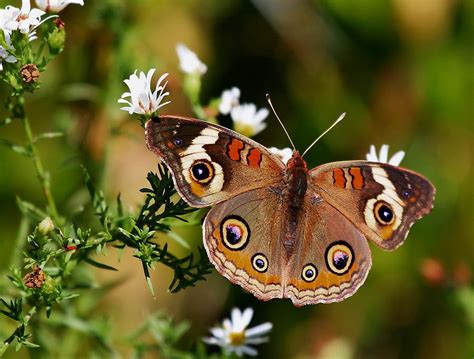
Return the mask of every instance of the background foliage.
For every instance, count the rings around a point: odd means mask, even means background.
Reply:
[[[42,88],[26,102],[34,132],[63,131],[67,136],[37,144],[51,176],[53,191],[62,213],[70,213],[89,199],[80,164],[88,168],[93,183],[105,191],[105,197],[112,203],[120,191],[123,206],[134,210],[142,200],[148,170],[156,171],[156,158],[144,148],[142,129],[120,110],[116,101],[126,89],[121,81],[136,69],[158,68],[158,72],[170,72],[171,104],[165,112],[192,116],[191,106],[182,91],[175,46],[180,41],[196,51],[209,68],[203,79],[203,103],[235,84],[242,90],[242,100],[265,106],[265,93],[269,92],[296,145],[302,150],[344,110],[348,117],[306,156],[310,167],[330,161],[364,158],[370,144],[388,143],[407,152],[403,165],[427,176],[438,189],[433,213],[414,226],[406,243],[392,254],[373,247],[373,267],[364,286],[351,298],[339,304],[295,308],[287,301],[260,302],[214,273],[205,281],[177,294],[166,292],[174,274],[161,264],[151,274],[157,300],[147,290],[141,265],[129,250],[121,253],[109,248],[107,256],[98,255],[96,259],[118,268],[119,272],[85,271],[78,274],[87,286],[95,288],[94,294],[67,304],[77,306],[85,321],[95,322],[94,331],[79,321],[64,331],[65,317],[52,315],[60,330],[53,329],[40,339],[58,353],[74,355],[97,350],[94,341],[104,335],[117,352],[130,353],[126,338],[152,313],[159,309],[192,323],[182,345],[197,340],[233,306],[254,306],[257,320],[274,322],[270,344],[260,347],[261,357],[320,358],[472,357],[474,350],[474,296],[471,276],[474,263],[472,122],[472,45],[474,10],[472,1],[374,0],[221,1],[86,0],[85,7],[69,7],[61,13],[68,33],[66,51],[49,64],[41,78]],[[19,255],[13,246],[21,220],[15,196],[39,204],[44,200],[30,160],[0,146],[0,269],[7,269],[13,255]],[[189,248],[167,236],[170,248],[184,256],[202,242],[200,224],[178,227],[177,231]],[[255,139],[266,146],[288,147],[286,138],[276,122],[269,118],[268,128]],[[0,128],[2,138],[24,141],[21,127],[14,125]],[[0,321],[0,338],[10,335],[11,326]],[[10,90],[1,85],[0,96],[3,102]],[[221,118],[223,124],[230,125],[228,118]]]

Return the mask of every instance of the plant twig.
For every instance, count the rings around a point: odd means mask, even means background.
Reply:
[[[49,174],[45,171],[40,157],[37,148],[35,144],[34,139],[29,121],[27,117],[23,116],[21,119],[23,124],[24,129],[35,167],[39,181],[40,181],[43,191],[43,193],[47,201],[50,214],[54,222],[58,224],[59,215],[58,217],[57,207],[52,194],[50,184],[50,179]]]

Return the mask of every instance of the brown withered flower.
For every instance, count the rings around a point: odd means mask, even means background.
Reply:
[[[36,266],[33,270],[33,271],[25,275],[23,279],[23,283],[29,288],[41,288],[45,281],[45,275],[42,269],[38,266]]]
[[[26,64],[20,69],[20,73],[24,82],[27,83],[36,82],[40,75],[40,73],[36,65],[34,64]]]

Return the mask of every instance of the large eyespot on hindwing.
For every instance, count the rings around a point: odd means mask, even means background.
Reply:
[[[220,232],[221,230],[221,237],[224,245],[229,249],[234,251],[241,250],[248,244],[250,237],[250,229],[246,221],[242,218],[238,216],[233,215],[225,217],[221,223]]]
[[[337,275],[343,275],[347,273],[351,267],[354,261],[354,253],[351,246],[347,242],[343,241],[338,241],[332,243],[326,250],[325,256],[326,264],[329,270],[333,273]]]
[[[265,255],[262,254],[262,253],[258,253],[253,256],[251,261],[252,265],[253,268],[258,272],[263,273],[267,271],[268,267],[268,260]]]
[[[309,263],[310,264],[307,264],[303,267],[301,275],[302,279],[307,282],[313,282],[316,278],[318,274],[318,270],[317,269],[313,264]]]
[[[210,183],[214,177],[215,171],[212,163],[203,159],[201,159],[194,162],[191,166],[189,170],[192,180],[200,184],[206,185]]]

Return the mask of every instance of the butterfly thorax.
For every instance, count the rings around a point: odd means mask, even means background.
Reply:
[[[287,193],[289,202],[288,203],[291,208],[297,209],[301,207],[303,203],[307,188],[307,179],[308,171],[306,162],[302,158],[297,151],[294,151],[292,156],[288,162],[286,171],[287,183]]]
[[[297,151],[294,151],[292,156],[288,162],[285,175],[286,179],[286,189],[285,193],[287,208],[286,212],[288,216],[287,221],[283,224],[286,228],[283,242],[288,258],[293,253],[297,237],[297,231],[299,220],[301,216],[302,210],[307,189],[308,173],[307,164],[299,154]]]

